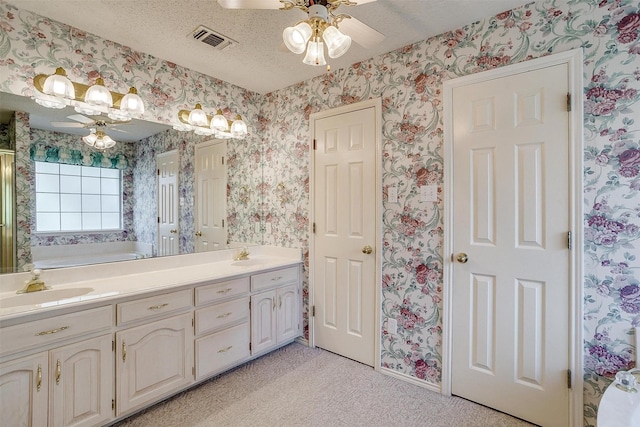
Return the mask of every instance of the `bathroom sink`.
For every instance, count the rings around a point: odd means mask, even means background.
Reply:
[[[81,288],[51,289],[37,292],[18,294],[4,298],[0,298],[0,307],[5,308],[30,305],[37,305],[55,302],[60,302],[85,295],[95,290],[93,288],[83,287]]]
[[[262,259],[248,259],[246,260],[242,260],[234,261],[230,264],[234,266],[245,267],[249,267],[264,264],[266,261]]]

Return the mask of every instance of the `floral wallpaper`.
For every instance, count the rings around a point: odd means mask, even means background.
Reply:
[[[0,61],[0,91],[28,95],[32,92],[30,77],[62,63],[76,80],[93,80],[98,74],[123,86],[136,85],[150,107],[146,119],[170,124],[177,110],[198,100],[212,105],[227,104],[231,110],[242,110],[252,128],[250,140],[228,159],[244,166],[229,189],[230,216],[245,224],[253,220],[253,226],[237,233],[244,236],[264,229],[264,243],[290,247],[301,246],[308,258],[309,179],[308,150],[309,114],[375,97],[382,98],[383,188],[396,185],[400,203],[383,205],[383,288],[381,316],[398,319],[398,335],[390,336],[382,329],[382,366],[433,384],[440,384],[442,366],[442,287],[443,241],[442,200],[427,210],[419,203],[417,187],[443,183],[443,125],[442,84],[445,80],[566,50],[582,48],[584,59],[584,231],[585,235],[584,296],[584,425],[594,426],[598,402],[616,371],[633,367],[636,350],[631,327],[640,326],[639,232],[640,147],[637,118],[640,114],[640,4],[631,0],[540,0],[466,26],[263,96],[255,94],[19,9],[0,1],[0,51],[6,53]],[[305,278],[304,312],[306,318],[308,285]]]
[[[13,148],[11,142],[8,124],[4,124],[0,123],[0,150],[12,150]]]

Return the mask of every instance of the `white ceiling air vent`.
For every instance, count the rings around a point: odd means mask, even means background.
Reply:
[[[237,44],[235,40],[229,38],[206,27],[201,25],[188,35],[194,39],[211,46],[218,50],[222,50],[232,45]]]

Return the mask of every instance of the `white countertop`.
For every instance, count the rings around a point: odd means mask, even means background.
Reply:
[[[23,288],[25,282],[31,278],[30,273],[9,274],[0,276],[0,322],[19,317],[90,303],[103,302],[107,303],[117,299],[189,285],[249,274],[258,271],[285,267],[301,263],[302,259],[299,248],[282,248],[263,246],[253,246],[248,248],[250,253],[249,259],[245,261],[233,261],[233,257],[237,250],[225,250],[212,252],[146,259],[91,266],[43,270],[40,278],[56,292],[64,295],[67,290],[85,288],[86,292],[79,296],[65,296],[61,299],[28,305],[17,305],[21,296],[28,296],[36,294],[16,294],[17,290]]]

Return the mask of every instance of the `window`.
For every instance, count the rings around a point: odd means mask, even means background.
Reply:
[[[36,232],[68,232],[114,230],[121,229],[122,221],[122,195],[121,174],[120,170],[103,168],[41,162],[35,161],[36,216]]]

